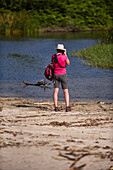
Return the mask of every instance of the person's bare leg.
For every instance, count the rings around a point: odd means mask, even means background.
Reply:
[[[63,92],[64,90],[65,99],[66,107],[70,106],[69,105],[69,94],[68,89],[64,89]]]
[[[54,92],[53,96],[54,104],[55,107],[58,107],[57,103],[58,99],[58,96],[59,88],[54,88]]]

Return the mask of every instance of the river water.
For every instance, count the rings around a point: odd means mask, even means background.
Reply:
[[[92,100],[96,100],[108,102],[113,102],[113,94],[112,96],[113,88],[113,70],[108,69],[104,69],[93,67],[88,66],[84,64],[84,60],[76,57],[71,57],[70,53],[74,50],[75,51],[94,45],[100,42],[101,38],[98,34],[86,33],[66,33],[60,34],[56,33],[52,34],[46,34],[40,35],[33,37],[18,36],[10,37],[0,36],[0,97],[16,97],[33,98],[38,101],[45,100],[52,100],[53,90],[53,85],[50,85],[51,89],[46,89],[44,92],[44,89],[40,87],[30,86],[24,87],[23,79],[24,80],[30,83],[36,83],[40,80],[44,78],[44,72],[45,68],[51,60],[51,56],[57,51],[55,49],[58,43],[63,43],[67,50],[71,65],[67,67],[67,70],[69,86],[70,100],[72,101],[79,100],[77,101]],[[59,100],[64,101],[64,97],[61,87],[60,89],[59,96]]]

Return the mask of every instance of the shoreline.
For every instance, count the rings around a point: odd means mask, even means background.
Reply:
[[[9,35],[7,36],[11,35],[9,36],[16,35],[28,35],[32,36],[33,35],[39,34],[43,33],[41,34],[52,33],[78,33],[85,32],[83,33],[88,32],[90,33],[95,32],[104,32],[108,31],[107,32],[111,30],[111,28],[89,28],[85,29],[71,28],[64,28],[60,27],[54,28],[50,27],[46,27],[41,29],[34,31],[36,32],[32,31],[30,32],[22,30],[12,30],[14,31],[7,30],[6,32],[0,31],[0,35],[5,35],[3,36]]]
[[[111,99],[101,99],[103,100],[99,99],[100,100],[94,99],[95,100],[88,98],[90,99],[81,98],[83,99],[79,98],[75,98],[77,99],[71,98],[70,99],[70,104],[74,105],[72,104],[75,103],[85,103],[83,102],[90,103],[94,103],[92,102],[96,103],[111,104],[113,104],[113,100]],[[7,96],[3,95],[5,96],[0,96],[0,98],[7,99],[21,99],[19,100],[25,99],[27,102],[27,100],[31,100],[32,101],[33,99],[34,103],[36,103],[40,102],[38,103],[43,102],[49,102],[53,104],[53,99],[52,98],[50,99],[45,98],[39,99],[37,97],[33,97],[32,95],[32,97],[28,97],[27,95],[27,97],[15,96],[9,96],[5,95]],[[61,100],[61,98],[58,100],[59,106],[62,102],[63,104],[64,106],[65,104],[65,100],[63,97]]]
[[[81,166],[83,170],[101,170],[99,169],[105,170],[113,168],[113,146],[112,136],[113,125],[112,127],[113,119],[113,103],[106,103],[98,101],[70,102],[72,110],[71,112],[65,112],[65,102],[59,102],[61,110],[60,112],[54,112],[54,106],[52,101],[43,101],[37,102],[33,99],[18,98],[0,97],[0,115],[1,119],[0,132],[0,169],[5,170],[10,170],[14,169],[19,170],[29,170],[33,169],[50,170],[73,170],[75,167],[80,169]]]

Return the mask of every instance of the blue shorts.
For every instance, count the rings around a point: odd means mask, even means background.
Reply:
[[[54,84],[54,88],[59,88],[59,84],[61,83],[62,89],[68,89],[68,83],[67,74],[62,74],[64,75],[54,75],[54,81],[53,79]]]

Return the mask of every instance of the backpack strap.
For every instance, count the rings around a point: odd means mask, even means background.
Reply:
[[[61,65],[58,61],[57,55],[55,53],[54,62],[57,63],[58,63],[61,68],[65,68],[66,66],[65,67],[61,66]]]

